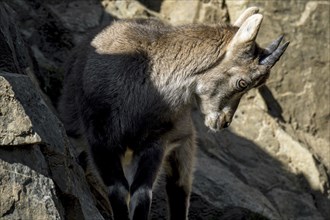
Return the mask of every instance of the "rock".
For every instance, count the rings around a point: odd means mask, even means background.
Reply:
[[[243,101],[237,114],[237,118],[233,124],[232,131],[237,134],[245,137],[251,140],[272,158],[276,159],[286,172],[285,173],[290,174],[290,181],[285,184],[283,182],[279,188],[283,189],[286,188],[295,192],[300,191],[296,197],[303,197],[299,200],[303,205],[307,203],[304,199],[308,199],[311,207],[317,208],[319,213],[323,215],[324,217],[328,215],[329,199],[329,181],[326,166],[318,160],[313,151],[308,150],[305,143],[300,142],[296,136],[292,136],[291,126],[287,124],[278,123],[278,120],[271,117],[267,114],[261,115],[268,110],[268,106],[263,102],[259,94],[255,94],[250,93]],[[257,124],[262,123],[253,131],[244,126],[239,126],[243,124]],[[290,209],[290,205],[278,202],[284,206],[277,205],[279,208]],[[291,210],[295,209],[297,203],[292,203]],[[305,207],[297,210],[308,210]],[[297,217],[302,214],[298,212]],[[271,200],[276,202],[276,198]],[[282,177],[286,175],[281,173]],[[297,187],[291,189],[292,186]],[[249,117],[244,117],[245,114]]]
[[[55,3],[47,3],[47,5],[52,12],[58,17],[60,21],[66,29],[72,32],[85,32],[91,29],[95,28],[99,26],[101,21],[101,17],[103,14],[103,8],[93,0],[86,1],[76,0],[77,1],[72,1],[64,5],[63,2]]]
[[[116,19],[142,17],[157,17],[175,25],[205,22],[234,21],[245,8],[254,5],[259,7],[264,19],[258,40],[263,47],[282,33],[291,43],[286,53],[273,70],[266,87],[251,91],[243,98],[230,128],[218,134],[209,132],[203,124],[203,116],[197,111],[192,112],[198,133],[198,150],[189,219],[328,219],[330,195],[329,100],[329,43],[329,3],[325,1],[261,1],[248,0],[240,1],[173,1],[167,0],[141,1],[77,0],[70,2],[63,0],[41,1],[5,0],[6,4],[0,3],[0,45],[2,49],[0,56],[0,219],[110,219],[110,208],[102,187],[94,177],[87,175],[87,181],[81,168],[76,161],[76,153],[54,111],[41,90],[55,103],[59,94],[63,71],[61,67],[73,47],[94,29]],[[152,219],[166,219],[166,198],[162,184],[157,187],[152,207]]]
[[[30,58],[28,48],[24,47],[25,43],[19,31],[16,27],[14,17],[15,13],[10,7],[5,4],[1,3],[0,12],[0,45],[1,49],[0,60],[0,70],[3,71],[16,72],[22,74],[27,74],[27,68],[33,69],[32,61]],[[7,16],[10,14],[11,16]]]
[[[262,103],[262,99],[255,91],[251,91],[240,105],[230,129],[224,131],[219,134],[210,134],[202,125],[203,121],[201,115],[195,115],[195,122],[198,129],[199,143],[202,153],[198,155],[196,171],[194,192],[209,200],[214,204],[218,204],[220,209],[224,206],[238,206],[254,211],[270,219],[325,219],[321,214],[326,215],[325,205],[322,209],[324,201],[328,204],[326,188],[328,183],[324,182],[327,176],[324,170],[320,169],[312,154],[301,144],[292,138],[275,119],[268,115],[266,105]],[[204,187],[200,182],[205,184],[208,180],[213,187]],[[254,125],[254,129],[246,125]],[[292,202],[283,203],[287,199]]]
[[[329,208],[330,188],[329,184],[330,168],[330,154],[329,93],[329,52],[323,46],[330,47],[323,42],[329,42],[329,24],[326,20],[329,16],[330,4],[324,1],[320,2],[311,1],[299,2],[285,2],[266,1],[257,3],[264,15],[264,20],[260,32],[258,41],[263,45],[267,45],[271,39],[275,39],[279,35],[284,34],[286,39],[291,42],[286,54],[274,68],[267,84],[271,92],[273,99],[279,106],[278,111],[285,122],[283,132],[275,132],[276,139],[282,141],[279,152],[270,153],[282,162],[294,174],[304,176],[317,202],[319,208],[325,217],[330,215]],[[227,1],[229,12],[235,20],[241,11],[256,1]],[[271,112],[275,109],[267,103],[266,110]],[[244,137],[248,129],[241,133]],[[283,157],[283,153],[291,154]],[[264,147],[264,142],[259,145]]]
[[[329,47],[329,35],[330,27],[328,21],[330,6],[329,2],[323,1],[306,1],[292,2],[267,1],[261,2],[259,0],[257,4],[264,16],[264,20],[260,32],[258,41],[265,46],[273,39],[282,34],[285,34],[285,40],[291,41],[290,45],[285,55],[273,69],[268,85],[277,101],[281,107],[283,118],[289,125],[288,133],[300,142],[304,143],[305,148],[313,153],[314,157],[321,161],[326,168],[329,176],[330,172],[330,149],[329,145],[330,135],[330,128],[329,119],[330,115],[329,106],[330,95],[329,72],[329,61],[330,59],[328,51]],[[256,1],[250,0],[243,1],[228,1],[227,3],[230,14],[234,21],[242,10],[247,7],[256,3]]]
[[[3,192],[1,198],[0,215],[6,219],[17,219],[17,217],[25,219],[37,218],[42,219],[64,219],[64,217],[72,217],[81,219],[86,218],[99,219],[103,218],[99,211],[96,207],[96,203],[90,191],[83,171],[77,163],[74,157],[74,153],[69,141],[65,134],[64,128],[56,117],[47,107],[45,103],[34,87],[28,76],[9,73],[0,73],[0,79],[1,97],[0,101],[1,111],[0,165],[1,189]],[[3,133],[8,132],[6,137]],[[17,117],[17,121],[13,120]],[[17,123],[25,122],[21,124]]]
[[[195,174],[193,192],[211,203],[216,210],[223,210],[228,207],[239,207],[247,209],[260,214],[270,219],[279,219],[279,214],[274,206],[262,192],[252,185],[246,184],[246,176],[241,172],[245,172],[231,163],[229,167],[220,162],[222,158],[217,158],[218,155],[209,156],[211,154],[199,151]],[[199,141],[203,141],[203,139],[199,139]],[[215,157],[213,160],[212,156]]]
[[[160,15],[156,12],[154,12],[150,10],[145,7],[138,1],[120,1],[102,0],[102,5],[104,8],[104,10],[112,16],[119,19],[130,18],[147,18],[153,16],[159,17]]]
[[[62,68],[61,66],[73,45],[73,41],[74,35],[68,31],[57,15],[47,4],[43,4],[37,1],[8,0],[10,1],[5,1],[10,7],[16,10],[17,14],[9,14],[15,21],[13,27],[18,29],[18,33],[22,34],[29,45],[29,54],[33,55],[32,59],[36,67],[33,71],[41,89],[52,101],[55,106],[60,93],[61,81],[63,77]],[[13,36],[11,32],[8,36]],[[17,71],[8,71],[12,73]]]
[[[228,13],[225,1],[221,0],[222,1],[180,1],[164,0],[161,5],[160,12],[166,20],[168,20],[172,24],[178,25],[181,24],[186,24],[206,22],[212,23],[221,22],[219,21],[225,22],[229,21]]]
[[[287,134],[281,125],[266,112],[267,106],[262,102],[262,98],[253,90],[246,98],[250,101],[243,100],[231,128],[218,133],[210,133],[204,124],[203,116],[196,110],[194,114],[194,121],[198,131],[198,143],[200,149],[197,154],[196,167],[191,202],[190,219],[247,219],[257,215],[259,219],[325,219],[326,209],[330,204],[325,195],[323,178],[326,178],[326,173],[317,167],[318,162],[313,159],[313,154]],[[166,219],[166,204],[163,185],[156,188],[157,192],[154,200],[152,216],[156,219]],[[252,124],[256,126],[254,130],[247,126],[241,125]],[[245,117],[250,112],[254,112],[253,117]],[[240,134],[244,133],[244,137]]]
[[[61,123],[47,105],[37,85],[30,80],[34,78],[34,65],[31,58],[23,39],[15,25],[13,12],[8,5],[0,2],[1,18],[0,32],[4,37],[0,39],[0,44],[8,49],[2,51],[1,55],[0,86],[0,213],[0,219],[62,219],[66,218],[77,219],[103,219],[103,216],[109,218],[111,211],[96,207],[100,205],[95,200],[86,181],[84,172],[76,162],[74,155],[74,150],[67,137]],[[21,74],[11,73],[7,71],[16,71]]]
[[[47,171],[47,163],[44,159],[38,145],[32,145],[21,149],[17,149],[9,148],[5,149],[1,148],[0,169],[0,218],[3,219],[64,219],[64,209],[60,201],[56,191],[56,187],[52,179],[44,175]],[[37,171],[32,169],[31,162],[28,162],[27,159],[36,161],[38,166]],[[23,161],[28,163],[23,163]]]
[[[25,145],[40,143],[42,142],[42,140],[38,133],[34,130],[33,124],[30,118],[26,114],[25,110],[20,101],[15,98],[16,93],[12,90],[12,86],[2,75],[0,78],[0,113],[1,117],[0,126],[0,145]],[[37,113],[43,112],[43,109],[35,108],[39,110]],[[16,78],[21,80],[21,77],[17,75]],[[16,82],[17,83],[21,83],[26,81]],[[24,91],[21,91],[25,96]],[[33,111],[32,114],[36,114]],[[30,97],[24,97],[27,98],[32,98]]]

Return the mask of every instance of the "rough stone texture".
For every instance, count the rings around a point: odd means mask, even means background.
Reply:
[[[1,50],[0,57],[0,70],[4,71],[15,72],[22,74],[27,74],[26,71],[27,68],[32,68],[33,66],[32,61],[29,56],[29,50],[24,46],[25,42],[16,26],[14,25],[15,21],[13,17],[15,13],[11,8],[6,5],[1,5],[0,10],[0,39],[1,37],[0,46]],[[8,16],[9,13],[13,16]]]
[[[210,22],[212,23],[221,21],[224,22],[229,22],[228,12],[225,1],[196,1],[164,0],[162,3],[160,12],[166,20],[175,25],[182,24],[197,23],[206,22]]]
[[[111,16],[117,18],[117,19],[134,18],[146,18],[151,16],[155,16],[158,17],[161,15],[156,12],[151,11],[153,10],[149,10],[142,5],[139,1],[116,1],[102,0],[102,5],[107,13],[111,14]]]
[[[0,116],[2,120],[0,122],[0,145],[22,145],[27,144],[41,143],[41,137],[33,130],[33,126],[30,118],[26,114],[24,109],[20,102],[15,97],[15,93],[12,89],[11,85],[5,78],[1,76],[0,81]]]
[[[44,175],[47,171],[47,163],[44,159],[38,145],[32,145],[22,149],[15,148],[5,149],[0,149],[1,156],[0,163],[0,219],[34,219],[36,218],[63,219],[64,215],[63,208],[60,203],[59,198],[56,192],[55,185],[52,179]],[[22,163],[28,160],[32,160],[36,161],[36,166],[37,170],[34,170],[29,166]]]
[[[145,0],[136,1],[84,0],[67,1],[63,0],[39,1],[5,0],[10,7],[0,3],[0,45],[2,50],[0,58],[0,219],[98,219],[109,218],[109,208],[102,189],[94,178],[88,175],[89,187],[82,170],[75,161],[75,151],[70,144],[58,119],[45,103],[50,104],[36,85],[38,81],[42,91],[55,103],[60,90],[62,71],[61,67],[73,46],[94,29],[114,19],[141,17],[157,17],[175,25],[189,23],[234,21],[245,8],[252,5],[260,7],[264,20],[257,41],[263,46],[282,33],[291,43],[286,53],[273,70],[266,87],[249,92],[243,99],[230,128],[218,134],[209,132],[203,125],[203,117],[196,109],[193,113],[198,133],[199,150],[197,154],[196,167],[189,219],[232,219],[300,219],[307,220],[329,219],[330,191],[329,178],[330,174],[329,87],[329,17],[330,5],[329,1],[312,1],[204,0],[199,1]],[[152,210],[152,219],[166,219],[166,199],[162,183],[156,189]],[[24,47],[24,38],[28,46]]]
[[[0,38],[0,43],[6,50],[1,51],[0,90],[0,219],[89,219],[102,219],[101,210],[104,216],[110,216],[102,209],[98,210],[96,201],[91,193],[83,171],[77,163],[74,157],[74,150],[65,134],[64,127],[47,105],[39,89],[31,80],[34,75],[29,51],[16,28],[13,21],[14,16],[13,12],[8,5],[0,3],[1,17],[0,33],[5,37]],[[3,72],[8,71],[17,71],[17,73]]]
[[[0,202],[0,216],[6,219],[17,219],[18,217],[24,219],[64,219],[64,216],[77,218],[81,219],[89,217],[96,219],[102,218],[87,184],[83,171],[77,163],[73,156],[74,154],[69,141],[65,135],[64,128],[54,114],[50,111],[30,80],[28,76],[21,75],[10,73],[0,73],[1,108],[0,167],[0,187],[1,191]],[[5,131],[8,131],[8,135],[4,136]]]
[[[256,95],[252,91],[241,104],[231,128],[218,135],[210,135],[204,127],[198,125],[199,131],[201,149],[218,162],[219,164],[213,166],[229,171],[231,175],[221,175],[221,171],[217,171],[210,175],[211,168],[204,175],[212,176],[212,180],[226,190],[217,197],[212,199],[226,205],[232,205],[246,208],[262,214],[271,219],[323,219],[321,212],[326,213],[326,204],[329,205],[329,201],[325,198],[326,192],[324,191],[328,186],[328,181],[324,169],[319,169],[317,160],[315,161],[312,154],[285,132],[285,127],[280,126],[275,120],[266,113],[267,107],[258,102],[261,98]],[[199,167],[211,167],[211,165],[204,159],[205,166]],[[215,176],[227,176],[223,179],[221,178],[215,181]],[[241,126],[249,124],[254,125],[254,129],[248,126]],[[202,120],[195,120],[196,124],[200,124]],[[237,191],[237,193],[229,193],[232,186],[232,191]],[[216,196],[216,192],[208,194]],[[196,181],[199,175],[197,171],[196,176]],[[250,112],[253,113],[246,117]],[[288,201],[286,204],[282,201]]]
[[[235,9],[240,8],[242,10],[248,6],[257,4],[260,8],[264,16],[263,24],[260,31],[259,40],[262,45],[266,45],[272,39],[281,34],[284,34],[286,39],[292,41],[286,53],[286,57],[274,68],[273,73],[268,83],[273,95],[281,106],[282,115],[284,119],[291,128],[288,133],[302,143],[310,151],[330,170],[330,126],[329,122],[330,116],[330,80],[329,76],[330,50],[330,25],[328,21],[330,8],[330,2],[326,1],[227,1],[229,13],[234,15],[233,20],[240,14]]]

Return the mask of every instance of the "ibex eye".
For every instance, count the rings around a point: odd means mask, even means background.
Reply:
[[[241,90],[245,89],[248,85],[246,81],[242,79],[238,80],[237,79],[236,86],[239,90]]]

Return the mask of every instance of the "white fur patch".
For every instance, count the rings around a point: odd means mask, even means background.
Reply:
[[[134,212],[136,207],[139,203],[143,202],[144,199],[149,198],[150,200],[150,204],[151,206],[152,194],[152,189],[146,188],[148,187],[142,187],[144,188],[140,188],[133,194],[131,198],[129,207],[130,207],[129,211],[130,219],[134,218],[133,217]]]
[[[213,112],[208,114],[205,117],[205,125],[210,129],[213,131],[217,131],[216,130],[217,124],[216,126],[217,120],[219,120],[220,113],[216,112]]]
[[[128,205],[129,201],[129,193],[127,189],[121,184],[115,184],[117,185],[109,186],[108,188],[108,192],[109,194],[113,194],[114,192],[118,192],[119,196],[120,194],[126,201]]]

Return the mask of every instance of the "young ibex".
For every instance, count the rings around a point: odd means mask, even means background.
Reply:
[[[195,150],[195,132],[191,117],[191,109],[196,100],[205,118],[205,125],[215,132],[229,126],[241,98],[249,89],[262,85],[268,77],[271,69],[287,48],[288,42],[279,47],[282,36],[265,49],[259,48],[255,40],[263,18],[256,8],[248,8],[233,25],[190,25],[173,27],[152,19],[123,20],[115,22],[93,38],[90,44],[84,46],[71,58],[59,107],[60,113],[68,133],[72,138],[84,135],[87,139],[91,155],[96,168],[108,190],[108,196],[112,206],[114,219],[119,220],[129,219],[140,220],[147,219],[151,205],[152,189],[161,167],[164,167],[170,219],[187,219],[192,179],[193,162]]]

